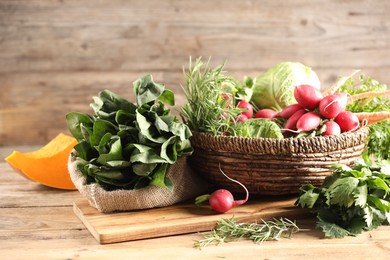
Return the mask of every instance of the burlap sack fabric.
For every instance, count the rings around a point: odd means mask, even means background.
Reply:
[[[183,157],[177,160],[177,162],[168,168],[167,176],[173,181],[174,187],[172,191],[165,188],[154,186],[150,186],[136,190],[122,190],[106,191],[98,183],[86,184],[86,179],[77,168],[78,162],[77,158],[70,155],[68,162],[68,167],[71,179],[79,191],[88,201],[91,206],[104,213],[108,213],[116,211],[126,211],[144,209],[159,207],[169,206],[179,202],[193,198],[209,191],[210,185],[194,173],[187,163],[187,158]]]

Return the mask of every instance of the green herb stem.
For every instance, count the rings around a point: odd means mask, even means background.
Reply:
[[[232,218],[233,219],[223,219],[218,222],[216,228],[209,233],[205,235],[203,239],[195,241],[194,246],[196,248],[201,249],[211,244],[218,244],[244,238],[252,241],[256,243],[260,243],[264,241],[277,240],[284,238],[290,238],[292,234],[297,232],[299,229],[295,222],[284,218],[267,221],[262,220],[262,223],[238,223],[236,219]]]
[[[233,118],[242,110],[239,109],[227,109],[229,104],[229,100],[223,98],[223,93],[228,92],[228,89],[234,88],[238,83],[234,78],[226,74],[223,70],[225,63],[213,69],[209,67],[209,62],[205,63],[199,57],[192,66],[191,58],[188,71],[183,70],[186,81],[185,87],[183,87],[187,102],[181,109],[181,113],[183,120],[189,127],[192,131],[207,132],[217,135],[226,132],[234,122]]]

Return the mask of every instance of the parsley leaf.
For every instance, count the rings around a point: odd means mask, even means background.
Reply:
[[[332,204],[337,204],[350,207],[354,202],[354,198],[353,193],[359,183],[359,180],[353,177],[345,177],[347,178],[342,178],[338,179],[329,187],[330,195],[331,195],[330,202]]]
[[[367,165],[363,160],[359,160],[351,168],[343,165],[336,165],[332,167],[333,174],[325,179],[323,183],[320,187],[315,187],[310,184],[306,184],[301,187],[301,193],[295,204],[305,208],[313,208],[317,213],[317,227],[322,229],[326,237],[338,238],[346,236],[353,236],[359,234],[365,230],[373,229],[385,224],[389,224],[390,216],[390,178],[388,166],[390,161],[382,161],[380,165]]]
[[[359,186],[353,191],[355,205],[362,207],[363,207],[366,205],[367,199],[368,189],[366,184],[364,184]]]
[[[326,237],[341,238],[345,236],[351,235],[351,233],[347,230],[333,223],[327,222],[320,219],[319,220],[317,224],[317,228],[321,228],[323,231]]]
[[[313,207],[319,196],[319,194],[315,192],[314,191],[314,186],[310,184],[309,184],[302,186],[300,190],[303,191],[302,196],[299,197],[298,201],[301,206],[302,204],[302,207],[313,208]]]

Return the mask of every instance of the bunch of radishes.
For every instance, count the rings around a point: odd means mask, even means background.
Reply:
[[[359,120],[357,116],[351,112],[345,110],[348,102],[348,98],[346,93],[336,93],[324,97],[320,91],[320,90],[309,85],[300,85],[294,88],[294,96],[297,102],[298,103],[287,106],[279,112],[275,112],[274,116],[269,110],[264,109],[257,112],[265,114],[264,118],[269,118],[273,119],[278,118],[286,119],[282,128],[284,134],[297,134],[297,133],[318,131],[318,135],[336,135],[345,132],[353,131],[359,129]]]
[[[276,116],[277,112],[270,109],[263,109],[256,112],[254,112],[254,109],[251,103],[243,99],[238,102],[237,107],[244,110],[242,113],[237,116],[236,121],[237,122],[243,122],[251,118],[272,118],[275,114]]]

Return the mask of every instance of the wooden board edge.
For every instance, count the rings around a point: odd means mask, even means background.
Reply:
[[[149,239],[172,236],[196,233],[207,231],[211,231],[215,226],[216,222],[209,221],[204,223],[200,226],[200,225],[192,227],[188,227],[185,225],[178,225],[170,227],[164,230],[159,229],[159,233],[157,236],[156,234],[150,235],[150,232],[145,231],[141,233],[142,232],[137,232],[132,234],[128,233],[122,233],[119,237],[117,233],[114,237],[112,234],[101,233],[99,236],[99,242],[102,244],[108,244],[124,242],[140,240]]]
[[[89,231],[94,238],[101,244],[103,244],[102,241],[101,236],[93,226],[86,220],[82,211],[77,205],[77,202],[74,202],[73,205],[73,211],[74,213],[80,220]]]

